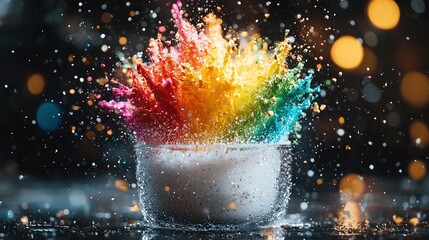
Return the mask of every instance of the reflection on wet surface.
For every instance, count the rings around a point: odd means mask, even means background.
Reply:
[[[16,180],[2,179],[0,189],[10,189],[0,194],[0,239],[197,239],[365,239],[429,239],[428,213],[429,209],[429,181],[425,180],[418,185],[406,179],[372,179],[364,177],[367,187],[369,182],[376,186],[383,186],[383,188],[364,189],[354,188],[359,185],[354,182],[352,190],[347,184],[351,181],[361,181],[359,177],[351,176],[341,184],[339,192],[319,191],[311,193],[305,202],[297,191],[292,194],[285,225],[279,229],[271,228],[253,232],[184,232],[168,230],[150,230],[140,224],[141,216],[139,209],[137,192],[135,184],[131,182],[120,182],[114,177],[107,176],[98,178],[90,184],[38,181],[24,178]],[[298,183],[295,189],[299,189]]]
[[[386,223],[370,226],[360,230],[348,231],[337,231],[333,225],[318,225],[305,224],[301,226],[289,226],[278,229],[267,229],[255,232],[184,232],[168,230],[154,230],[123,224],[123,226],[104,226],[90,225],[86,226],[78,225],[48,226],[28,226],[16,225],[12,223],[4,226],[0,232],[0,239],[144,239],[142,240],[151,239],[357,239],[377,239],[381,240],[388,239],[428,239],[429,231],[427,223],[418,227],[398,226]]]

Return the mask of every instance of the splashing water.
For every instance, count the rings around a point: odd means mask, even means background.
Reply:
[[[177,229],[197,231],[210,230],[233,231],[239,229],[255,229],[268,226],[278,226],[284,221],[286,214],[286,207],[289,200],[291,184],[290,164],[292,159],[287,146],[274,144],[212,145],[204,145],[197,148],[193,145],[165,145],[153,147],[142,144],[136,144],[136,154],[139,159],[137,163],[137,179],[144,224],[156,228]]]
[[[252,40],[244,50],[239,50],[233,42],[229,41],[222,36],[221,20],[211,13],[204,18],[205,28],[201,29],[192,25],[182,17],[181,4],[179,0],[172,8],[172,15],[177,28],[177,46],[172,46],[157,39],[152,39],[147,50],[150,60],[148,64],[138,62],[134,68],[130,68],[132,82],[130,86],[120,84],[112,91],[118,99],[127,99],[123,101],[100,102],[101,106],[116,111],[125,118],[127,124],[136,134],[137,140],[150,144],[181,143],[253,143],[257,142],[274,143],[284,142],[305,110],[310,107],[318,88],[311,88],[312,72],[303,73],[304,64],[300,61],[295,68],[289,68],[286,62],[291,46],[287,40],[281,41],[272,52],[263,47],[264,43],[261,39]]]

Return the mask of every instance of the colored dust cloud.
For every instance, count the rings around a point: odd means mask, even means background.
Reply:
[[[298,120],[304,115],[303,111],[311,106],[319,89],[310,87],[314,72],[304,70],[303,60],[297,62],[293,67],[287,64],[292,48],[287,39],[278,43],[273,49],[268,49],[268,44],[261,39],[254,39],[245,47],[238,47],[233,40],[226,39],[222,33],[221,20],[213,14],[208,14],[204,19],[204,24],[193,25],[184,18],[180,0],[172,8],[172,16],[177,29],[175,44],[170,41],[162,41],[158,38],[150,41],[147,53],[150,58],[149,64],[138,61],[129,70],[132,81],[124,84],[111,80],[117,85],[112,90],[117,99],[100,102],[101,106],[114,111],[123,116],[128,127],[135,133],[137,140],[149,144],[229,143],[274,143],[285,142],[290,134],[299,128]]]

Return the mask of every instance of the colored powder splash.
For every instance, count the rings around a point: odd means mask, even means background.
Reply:
[[[252,40],[244,50],[239,50],[234,43],[222,37],[221,20],[210,13],[204,18],[205,28],[201,30],[182,17],[181,2],[179,1],[171,7],[173,18],[178,30],[176,35],[177,45],[172,46],[155,39],[151,39],[147,52],[150,59],[149,63],[138,62],[135,67],[130,68],[132,83],[128,86],[115,82],[118,86],[112,91],[119,100],[99,103],[104,107],[115,111],[124,117],[127,125],[134,131],[138,141],[150,144],[223,143],[277,143],[286,141],[289,135],[294,129],[299,118],[304,115],[303,111],[311,106],[311,102],[315,99],[318,88],[311,88],[312,72],[303,72],[304,65],[300,61],[295,68],[289,68],[286,62],[291,46],[287,40],[279,42],[272,52],[263,47],[264,43],[261,39]]]

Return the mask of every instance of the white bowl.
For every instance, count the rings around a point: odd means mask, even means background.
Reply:
[[[285,215],[291,183],[289,154],[286,146],[282,145],[255,144],[245,145],[169,145],[149,146],[137,143],[136,147],[137,161],[137,175],[141,207],[144,219],[144,225],[154,228],[163,228],[187,230],[230,230],[258,228],[271,225],[280,220]]]

